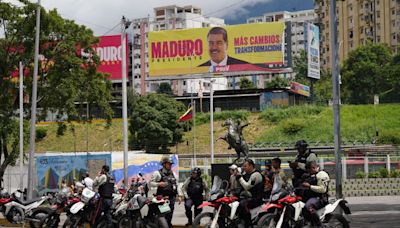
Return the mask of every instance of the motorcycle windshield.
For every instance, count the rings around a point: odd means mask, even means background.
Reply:
[[[221,189],[222,183],[222,179],[218,176],[214,176],[213,183],[211,190],[211,193],[215,193],[216,192],[220,189]]]

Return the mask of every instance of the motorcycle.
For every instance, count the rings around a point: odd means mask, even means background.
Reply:
[[[305,204],[300,196],[296,196],[292,193],[290,195],[288,191],[283,190],[273,195],[272,196],[270,201],[263,205],[259,212],[260,218],[258,221],[258,228],[269,227],[278,227],[276,228],[285,227],[312,227],[305,218],[304,211]],[[346,201],[343,199],[335,199],[331,201],[324,207],[316,211],[319,218],[324,227],[340,227],[349,228],[349,222],[348,215],[351,213]]]
[[[138,228],[168,228],[169,226],[166,219],[164,215],[170,212],[169,202],[168,198],[160,196],[156,196],[151,199],[146,198],[142,193],[136,193],[131,199],[128,204],[126,214],[121,217],[118,223],[118,228],[129,228],[133,227]]]
[[[208,227],[212,228],[219,227],[238,227],[241,223],[241,221],[236,214],[239,204],[238,197],[229,195],[228,196],[227,191],[228,183],[223,189],[222,186],[223,182],[219,176],[215,176],[212,188],[210,194],[209,200],[202,203],[198,208],[204,208],[209,206],[214,208],[214,212],[203,212],[197,216],[194,220],[192,227],[194,228],[199,227]],[[205,220],[203,223],[203,219]]]
[[[48,212],[39,207],[41,205],[51,197],[47,196],[43,196],[29,200],[24,200],[23,193],[21,190],[18,190],[12,194],[10,198],[5,198],[3,199],[5,203],[3,204],[1,212],[7,220],[9,222],[15,224],[21,224],[25,222],[25,221],[29,221],[32,225],[32,227],[36,227],[40,226],[41,221],[48,216]],[[35,217],[31,216],[35,213]]]
[[[72,227],[76,227],[84,225],[85,223],[89,223],[92,224],[93,216],[95,216],[99,197],[96,193],[88,188],[84,188],[84,189],[81,194],[80,200],[72,205],[69,211],[67,211],[67,218],[63,224],[63,228]]]

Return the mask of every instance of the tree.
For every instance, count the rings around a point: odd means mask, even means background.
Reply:
[[[328,101],[333,99],[333,95],[332,78],[331,73],[328,71],[323,69],[322,71],[321,69],[321,74],[320,79],[315,82],[314,85],[314,98],[317,103],[320,103],[327,104]]]
[[[42,111],[42,119],[48,110],[58,113],[58,121],[64,115],[68,116],[68,120],[83,120],[75,102],[94,104],[103,109],[106,119],[111,120],[112,112],[109,102],[111,98],[110,90],[112,85],[106,78],[107,76],[96,71],[99,60],[92,46],[98,42],[90,29],[76,24],[72,21],[63,19],[56,10],[46,11],[42,8],[41,13],[40,42],[40,53],[42,57],[39,63],[38,82],[38,106]],[[15,112],[18,102],[18,93],[17,83],[13,76],[18,69],[18,62],[22,61],[24,65],[26,94],[31,94],[33,65],[36,9],[37,5],[25,0],[20,0],[18,6],[11,3],[0,1],[0,29],[4,37],[0,39],[0,155],[2,162],[0,168],[0,177],[1,179],[7,166],[14,163],[18,155],[18,124],[15,120]],[[77,55],[77,46],[89,54],[84,56]],[[30,107],[26,107],[26,116],[30,116]]]
[[[170,84],[166,82],[162,82],[162,84],[161,82],[157,91],[157,93],[168,94],[168,95],[172,95],[172,89]]]
[[[177,121],[180,115],[181,115],[186,111],[184,105],[163,94],[151,94],[141,97],[131,95],[129,98],[130,114],[131,117],[129,129],[130,133],[130,138],[129,143],[130,149],[143,149],[147,152],[156,153],[165,153],[169,152],[169,146],[173,146],[182,140],[183,130],[183,123],[178,123]]]
[[[241,78],[240,77],[239,85],[240,89],[251,89],[255,88],[255,86],[252,81],[245,77]]]
[[[293,70],[295,74],[295,81],[300,83],[303,84],[309,84],[310,80],[307,76],[308,74],[308,62],[307,53],[305,50],[301,50],[299,54],[300,55],[295,55],[293,59]]]
[[[348,57],[344,62],[341,73],[342,79],[343,94],[347,96],[342,96],[342,100],[355,104],[361,104],[372,103],[374,95],[384,94],[392,89],[390,83],[390,74],[387,74],[387,70],[390,66],[392,58],[390,48],[385,44],[375,44],[369,43],[368,45],[362,46],[351,52],[350,52]]]
[[[276,76],[270,81],[272,82],[265,83],[265,88],[277,89],[278,88],[285,88],[290,86],[289,80],[283,77],[277,76]]]

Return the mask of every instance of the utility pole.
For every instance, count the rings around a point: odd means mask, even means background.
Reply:
[[[211,79],[210,82],[210,142],[211,158],[211,162],[213,165],[214,161],[214,135],[213,116],[213,111],[214,107],[213,100],[213,92],[214,94],[213,88],[213,84],[215,81],[215,79]]]
[[[121,35],[122,57],[122,97],[123,131],[123,141],[124,157],[123,155],[124,161],[124,175],[125,185],[128,185],[128,132],[127,109],[127,77],[126,70],[127,72],[126,59],[126,30],[129,26],[131,22],[126,20],[124,16],[123,15],[121,22]]]
[[[331,55],[332,63],[332,72],[333,94],[333,99],[334,137],[335,161],[336,165],[335,169],[336,189],[336,198],[343,198],[342,189],[342,180],[341,155],[340,124],[340,94],[339,73],[338,56],[337,27],[336,4],[336,0],[330,0],[330,15],[331,43],[332,57]]]
[[[31,121],[30,132],[30,140],[29,161],[28,178],[27,199],[32,199],[34,175],[34,159],[35,149],[36,127],[36,119],[37,97],[37,91],[38,69],[39,43],[40,29],[40,15],[41,7],[40,0],[38,0],[37,6],[36,23],[35,49],[34,60],[33,84],[32,87]]]
[[[23,107],[23,65],[21,61],[19,64],[19,119],[20,123],[19,130],[19,141],[20,139],[19,146],[20,154],[19,158],[20,170],[20,188],[22,191],[23,187],[23,156],[24,150],[23,127],[23,114],[24,116]]]

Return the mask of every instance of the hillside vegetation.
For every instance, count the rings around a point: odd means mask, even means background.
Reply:
[[[284,142],[291,144],[300,139],[324,144],[333,142],[333,114],[332,107],[308,106],[298,106],[285,108],[270,109],[257,113],[252,113],[245,111],[235,111],[215,113],[214,132],[215,139],[225,134],[225,130],[221,125],[226,118],[239,118],[251,124],[243,130],[246,141],[252,144],[263,142],[271,143]],[[400,144],[400,105],[396,104],[375,105],[341,105],[341,136],[344,143],[355,142],[372,142],[375,138],[379,143]],[[39,124],[39,128],[47,128],[47,136],[37,143],[37,150],[41,152],[48,151],[87,151],[86,139],[88,138],[88,151],[99,151],[122,150],[122,123],[121,119],[115,119],[109,127],[103,121],[95,121],[89,124],[73,124],[75,131],[71,131],[70,124],[62,137],[57,135],[57,125],[49,123]],[[171,152],[189,154],[193,152],[193,136],[195,140],[195,147],[196,153],[210,153],[210,134],[209,113],[198,113],[196,120],[195,134],[191,131],[185,133],[183,142],[171,148]],[[228,145],[224,141],[220,140],[215,143],[215,153],[226,153]],[[379,137],[375,137],[375,130],[379,133]]]

